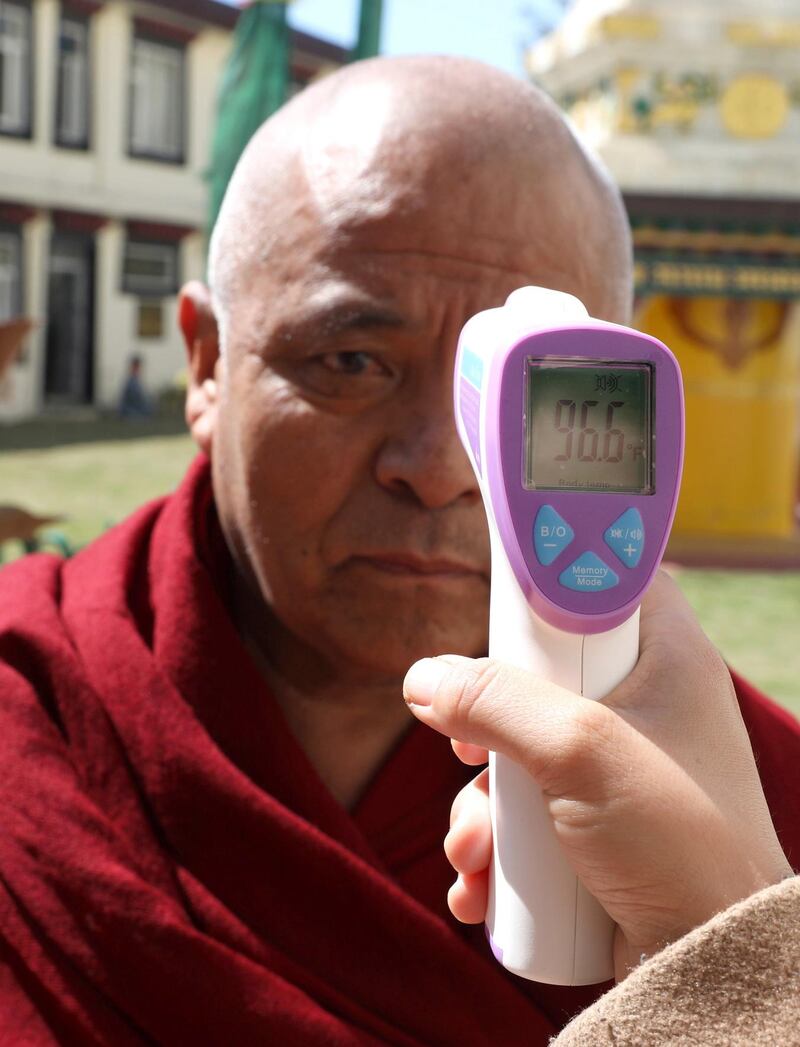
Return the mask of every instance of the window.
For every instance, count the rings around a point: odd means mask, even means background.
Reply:
[[[138,304],[136,333],[139,339],[151,339],[162,338],[164,334],[163,301],[157,300],[141,299]]]
[[[0,321],[19,315],[21,311],[20,290],[20,264],[21,260],[20,239],[19,235],[14,232],[0,230]]]
[[[90,120],[88,26],[88,22],[72,17],[63,17],[60,25],[58,67],[58,88],[56,122],[56,141],[59,145],[76,148],[87,148],[89,143],[89,124]]]
[[[147,298],[155,298],[175,295],[179,287],[178,245],[174,243],[162,243],[145,241],[127,240],[123,269],[123,291]]]
[[[133,45],[131,79],[130,152],[134,156],[181,163],[184,157],[184,48],[179,45],[135,37]]]
[[[28,7],[4,0],[0,5],[0,132],[15,135],[28,135],[30,131],[30,70],[31,56],[30,33],[30,11]]]

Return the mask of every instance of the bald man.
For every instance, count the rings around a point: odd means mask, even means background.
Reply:
[[[185,287],[178,312],[192,368],[186,418],[201,453],[175,494],[142,510],[68,563],[41,556],[4,569],[0,582],[0,743],[3,753],[0,853],[0,1025],[8,1042],[134,1044],[542,1044],[600,992],[533,985],[507,975],[490,957],[480,929],[454,921],[444,901],[451,875],[441,847],[453,798],[474,773],[457,760],[446,737],[415,724],[401,693],[408,666],[429,655],[480,656],[486,649],[489,560],[481,498],[453,427],[451,382],[456,337],[467,318],[530,283],[578,295],[594,316],[625,323],[630,303],[630,246],[619,196],[541,93],[475,62],[439,58],[379,60],[349,67],[300,94],[255,135],[234,174],[211,244],[210,285]],[[656,599],[644,619],[639,681],[624,698],[666,710],[677,679],[686,698],[701,691],[708,715],[725,708],[742,762],[729,767],[753,813],[751,872],[687,905],[685,880],[646,900],[631,865],[603,867],[630,895],[623,931],[636,943],[665,899],[686,917],[670,925],[674,936],[789,868],[766,809],[740,719],[731,718],[731,680],[696,627],[683,603]],[[792,811],[800,786],[779,776],[784,758],[799,766],[797,730],[769,705],[747,698],[749,720],[784,849],[799,842]],[[463,869],[471,829],[460,834],[460,919],[475,919],[476,884]],[[609,804],[599,822],[602,848],[626,829]],[[468,764],[482,759],[481,740],[464,737],[455,749]],[[601,764],[616,755],[610,734],[594,754]],[[576,712],[566,732],[575,742],[583,720]],[[420,719],[420,688],[406,693]],[[705,735],[686,758],[707,754]]]

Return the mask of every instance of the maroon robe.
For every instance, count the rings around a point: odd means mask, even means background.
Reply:
[[[474,771],[458,764],[446,739],[416,725],[385,763],[354,812],[348,813],[332,798],[300,750],[225,611],[231,568],[213,511],[207,462],[199,458],[174,496],[147,506],[69,562],[37,555],[2,568],[0,581],[0,1045],[88,1044],[292,1045],[544,1045],[565,1019],[595,998],[600,989],[563,989],[531,984],[507,974],[491,959],[479,928],[461,928],[446,912],[445,893],[452,876],[441,847],[453,795]],[[738,681],[739,693],[776,823],[788,854],[800,861],[800,724]]]

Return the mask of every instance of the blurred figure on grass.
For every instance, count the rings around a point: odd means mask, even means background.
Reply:
[[[145,419],[151,417],[153,413],[153,404],[142,383],[142,358],[138,355],[132,355],[129,361],[128,373],[123,385],[119,400],[118,411],[120,417],[128,420]]]

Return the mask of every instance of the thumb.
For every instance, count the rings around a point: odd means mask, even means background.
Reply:
[[[545,769],[555,761],[563,772],[571,756],[579,757],[587,736],[596,735],[595,719],[610,715],[601,706],[531,673],[487,658],[475,659],[446,655],[419,661],[408,670],[403,687],[404,698],[415,716],[434,729],[453,738],[502,753],[523,766],[544,786]]]

